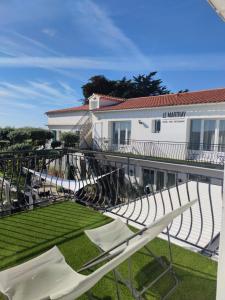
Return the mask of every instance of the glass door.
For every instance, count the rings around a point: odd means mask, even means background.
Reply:
[[[164,172],[160,171],[157,171],[156,184],[156,190],[158,191],[164,188]]]
[[[122,121],[120,122],[113,122],[112,131],[112,141],[114,149],[120,149],[118,148],[122,145],[128,145],[130,144],[131,130],[131,122],[129,121]]]
[[[203,150],[209,151],[213,151],[214,149],[215,137],[216,121],[214,120],[204,120],[204,126],[203,143]]]
[[[144,191],[148,194],[149,194],[153,191],[155,190],[155,174],[154,170],[147,169],[143,169],[143,183]]]

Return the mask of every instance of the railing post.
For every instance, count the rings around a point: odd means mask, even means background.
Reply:
[[[222,205],[221,224],[220,240],[219,247],[219,257],[218,262],[217,279],[217,283],[216,300],[224,300],[225,294],[225,280],[224,276],[225,266],[225,176],[224,176],[223,183],[223,188]],[[225,175],[225,168],[224,170],[224,175]]]

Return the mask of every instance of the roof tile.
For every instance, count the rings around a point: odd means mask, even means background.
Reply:
[[[192,92],[173,94],[168,94],[157,96],[149,96],[145,97],[131,98],[126,101],[116,105],[104,107],[94,110],[97,111],[113,111],[131,109],[138,109],[151,108],[167,106],[186,105],[196,104],[213,103],[218,103],[225,102],[225,88],[220,89],[208,90]]]
[[[89,106],[88,104],[86,105],[78,106],[69,108],[54,110],[53,110],[46,112],[46,114],[57,113],[69,112],[78,111],[87,111],[89,110]]]

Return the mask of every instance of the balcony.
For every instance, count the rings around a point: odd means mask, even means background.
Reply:
[[[152,160],[158,160],[171,162],[176,163],[200,165],[201,166],[219,168],[223,168],[225,157],[225,145],[210,144],[210,145],[203,144],[185,143],[181,143],[166,141],[133,140],[131,139],[127,140],[123,140],[120,144],[116,143],[111,139],[103,138],[95,138],[93,141],[93,149],[98,151],[102,151],[110,153],[117,153],[129,156],[136,157],[143,157],[148,158]]]
[[[109,222],[114,218],[120,218],[124,221],[128,221],[134,230],[141,228],[194,198],[198,198],[198,205],[186,212],[172,223],[169,228],[171,237],[175,271],[180,281],[178,288],[170,299],[214,299],[216,288],[216,276],[218,248],[218,240],[220,232],[220,223],[222,179],[220,170],[216,170],[214,176],[205,177],[197,173],[200,169],[193,167],[193,173],[187,173],[186,168],[181,172],[176,172],[174,183],[168,180],[162,186],[156,185],[148,178],[149,182],[141,179],[142,175],[137,165],[131,164],[128,158],[118,161],[105,154],[103,158],[95,156],[91,153],[76,153],[64,148],[64,150],[6,154],[0,158],[0,266],[1,270],[20,263],[34,257],[53,246],[57,244],[71,267],[76,271],[86,262],[97,255],[99,251],[87,238],[84,233],[85,229],[98,227]],[[144,284],[146,279],[153,278],[158,270],[153,258],[150,263],[144,249],[133,256],[134,285],[138,288]],[[116,295],[113,276],[110,272],[94,287],[93,292],[98,299],[116,299]],[[151,289],[146,295],[146,299],[159,299],[171,283],[169,275]],[[152,249],[167,261],[167,249],[166,232],[162,232],[161,236],[149,244]],[[120,282],[121,299],[133,299],[124,285]],[[119,268],[123,274],[127,274],[127,264],[123,263]],[[154,171],[162,172],[162,169]]]

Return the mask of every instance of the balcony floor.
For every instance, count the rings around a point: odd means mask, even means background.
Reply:
[[[95,246],[89,241],[83,233],[84,229],[100,226],[110,221],[110,219],[103,215],[88,208],[67,201],[59,204],[52,205],[32,211],[21,213],[0,219],[0,268],[1,270],[31,258],[57,244],[65,257],[67,262],[76,270],[84,263],[99,253]],[[170,299],[188,300],[194,298],[201,300],[211,300],[215,299],[216,278],[216,262],[200,255],[181,248],[172,244],[175,271],[180,281],[178,288]],[[155,273],[159,271],[153,259],[149,259],[144,249],[133,256],[133,268],[135,283],[136,287],[142,286],[147,278],[148,280],[155,277]],[[115,299],[115,288],[111,272],[94,287],[93,292],[97,299]],[[149,292],[146,295],[146,299],[157,299],[164,293],[171,283],[171,279],[168,275]],[[150,245],[151,249],[160,256],[167,257],[167,242],[160,239],[155,239]],[[120,285],[121,299],[133,299],[125,287]],[[127,274],[127,264],[125,263],[120,266],[121,273]],[[85,295],[80,299],[86,299]]]

